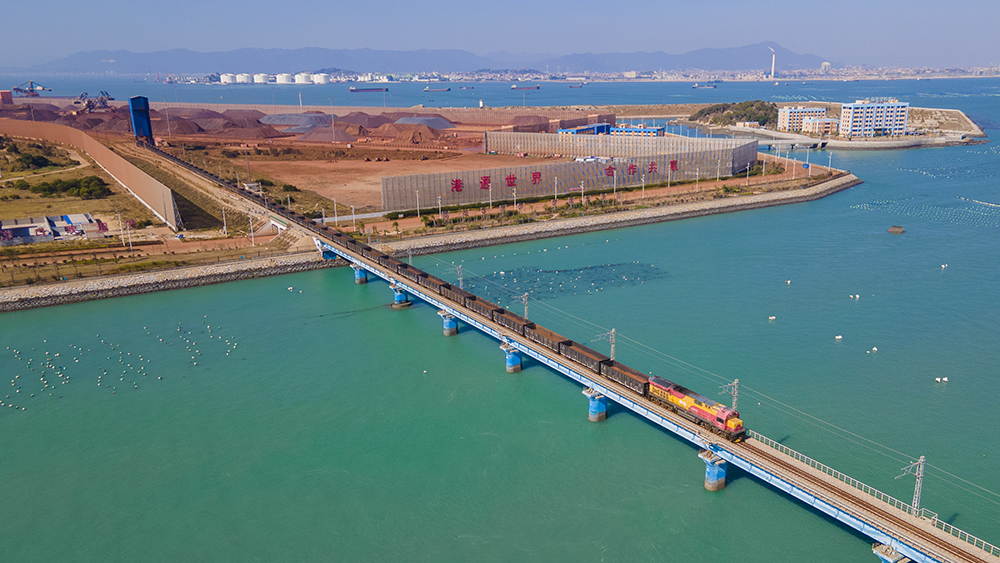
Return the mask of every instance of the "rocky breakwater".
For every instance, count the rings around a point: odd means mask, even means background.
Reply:
[[[342,260],[324,260],[316,251],[302,254],[248,260],[119,276],[6,289],[0,290],[0,312],[5,312],[146,293],[305,271],[345,264]]]
[[[807,188],[717,199],[705,201],[656,207],[583,217],[545,221],[513,226],[423,237],[379,245],[383,251],[397,255],[414,255],[429,254],[511,243],[668,221],[788,204],[813,201],[862,183],[860,179],[851,174],[846,174]]]

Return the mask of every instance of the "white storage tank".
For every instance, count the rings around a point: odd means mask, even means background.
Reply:
[[[308,73],[300,73],[295,75],[295,84],[312,84],[312,74]]]
[[[250,84],[252,81],[252,75],[247,73],[241,73],[236,76],[236,82],[240,84]]]
[[[329,84],[329,75],[325,73],[320,73],[312,75],[312,80],[314,84]]]
[[[277,74],[276,81],[279,84],[294,84],[294,78],[292,74],[287,73]]]
[[[253,77],[253,84],[267,84],[271,76],[267,74],[255,74]]]
[[[220,75],[220,80],[222,84],[232,84],[236,82],[236,75],[231,73],[225,73]]]

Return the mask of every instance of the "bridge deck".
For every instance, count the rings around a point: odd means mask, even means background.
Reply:
[[[578,367],[567,359],[492,321],[487,321],[471,310],[416,285],[375,263],[344,248],[316,240],[318,247],[336,254],[388,281],[392,281],[412,295],[446,311],[483,332],[510,345],[558,372],[600,392],[609,398],[700,447],[710,449],[728,462],[812,507],[919,562],[962,563],[1000,563],[1000,556],[990,553],[935,526],[933,521],[911,515],[752,437],[740,443],[732,443],[667,409],[652,403],[623,386]]]

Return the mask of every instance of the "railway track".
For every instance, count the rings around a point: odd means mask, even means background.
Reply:
[[[996,563],[995,558],[992,562],[939,537],[873,503],[868,503],[856,496],[848,493],[828,482],[799,468],[777,455],[768,452],[747,441],[736,446],[750,451],[754,455],[804,480],[837,498],[845,504],[859,508],[876,516],[884,522],[891,524],[894,529],[915,537],[947,554],[947,559],[941,553],[926,553],[943,562]]]

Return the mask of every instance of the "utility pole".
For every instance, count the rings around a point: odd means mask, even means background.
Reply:
[[[226,217],[225,213],[226,209],[223,205],[222,212],[224,225],[223,228],[223,233],[227,235],[228,234],[227,229]]]
[[[729,393],[732,397],[732,410],[737,411],[737,406],[739,383],[739,379],[736,379],[731,383],[720,387],[721,391],[720,394],[724,394]]]
[[[615,359],[615,351],[616,329],[612,328],[609,332],[597,335],[595,340],[602,340],[609,341],[611,346],[610,353],[610,358],[613,362]]]
[[[558,207],[558,201],[557,197],[558,193],[558,177],[555,177],[554,190],[554,205]]]
[[[253,230],[252,219],[250,212],[247,213],[247,214],[252,244],[252,247],[255,247],[255,243]]]
[[[903,473],[895,478],[898,479],[909,474],[915,475],[916,479],[913,499],[912,504],[914,511],[919,511],[919,507],[922,489],[922,483],[924,475],[925,456],[921,456],[918,460],[901,469]]]
[[[334,203],[335,223],[335,227],[339,227],[339,220],[337,206],[336,200],[334,198]]]
[[[524,318],[527,319],[528,317],[528,303],[529,293],[525,292],[521,297],[520,295],[520,299],[524,305]]]

